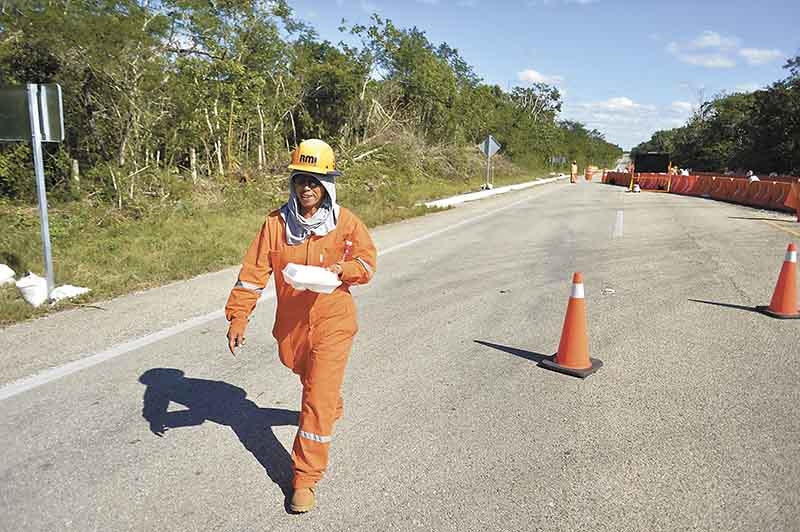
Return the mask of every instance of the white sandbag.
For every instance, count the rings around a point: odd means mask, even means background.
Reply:
[[[0,264],[0,286],[11,284],[15,283],[15,273],[13,269],[4,264]]]
[[[63,285],[56,288],[51,292],[50,297],[54,302],[59,301],[63,299],[70,298],[82,295],[89,292],[90,289],[82,287],[77,287],[72,285]]]
[[[34,307],[38,307],[48,299],[47,288],[47,282],[45,278],[40,277],[32,273],[16,282],[16,286],[20,291],[25,300]]]
[[[301,291],[305,289],[320,293],[329,294],[342,284],[336,274],[324,268],[313,266],[301,265],[290,263],[285,266],[282,272],[285,280],[295,289]]]

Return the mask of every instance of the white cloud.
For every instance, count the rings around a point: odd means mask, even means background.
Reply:
[[[680,62],[707,68],[731,68],[736,66],[736,61],[730,56],[739,44],[737,37],[725,36],[713,31],[707,30],[695,38],[685,42],[670,41],[666,47],[666,51],[677,58]]]
[[[680,114],[689,114],[693,112],[694,106],[690,102],[684,101],[673,101],[670,106],[673,111]]]
[[[735,86],[734,90],[737,92],[747,93],[756,91],[761,89],[765,86],[763,84],[753,83],[742,83],[744,84],[739,84]]]
[[[732,59],[722,54],[678,54],[678,59],[685,63],[693,65],[700,66],[707,68],[715,68],[719,69],[724,68],[732,68],[736,66],[736,62]]]
[[[621,96],[619,97],[613,97],[603,101],[581,103],[577,105],[593,113],[604,112],[620,112],[627,113],[645,111],[655,111],[655,106],[636,103],[628,97]]]
[[[782,57],[783,53],[776,49],[765,49],[745,47],[740,47],[740,41],[737,37],[723,35],[714,31],[706,30],[693,39],[681,42],[673,41],[667,44],[666,51],[677,58],[681,62],[702,67],[718,69],[735,67],[737,63],[736,58],[741,56],[748,65],[761,65]]]
[[[544,83],[552,85],[557,85],[563,83],[564,79],[562,76],[554,75],[545,75],[533,69],[527,69],[517,74],[519,80],[528,83]]]
[[[694,50],[699,50],[713,48],[713,49],[728,50],[732,49],[738,46],[738,38],[724,36],[714,31],[706,30],[700,36],[688,42],[688,48]]]
[[[606,100],[591,102],[580,102],[574,103],[566,101],[564,105],[563,118],[580,121],[591,129],[596,129],[604,133],[608,140],[625,148],[629,148],[649,139],[655,131],[674,128],[684,125],[692,112],[692,106],[688,102],[677,101],[661,106],[637,102],[626,96],[617,96]]]
[[[783,53],[779,50],[773,49],[742,48],[739,53],[749,65],[759,65],[770,62],[783,56]]]

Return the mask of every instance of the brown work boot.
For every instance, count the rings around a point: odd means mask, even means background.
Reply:
[[[315,507],[315,495],[314,488],[296,488],[293,493],[290,505],[290,509],[294,512],[299,513],[304,513],[309,511]]]

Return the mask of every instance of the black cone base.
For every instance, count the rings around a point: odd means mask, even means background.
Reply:
[[[791,315],[779,314],[774,312],[770,310],[768,306],[756,306],[755,309],[759,312],[768,316],[779,319],[800,319],[800,312],[796,315]]]
[[[600,359],[590,358],[591,367],[583,369],[577,369],[561,365],[555,362],[556,354],[555,354],[540,361],[539,366],[549,370],[565,374],[583,379],[592,374],[602,367],[603,363]]]

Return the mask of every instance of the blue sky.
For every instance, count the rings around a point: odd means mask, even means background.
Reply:
[[[298,17],[315,27],[321,38],[338,43],[343,37],[337,30],[343,17],[350,23],[367,23],[370,13],[377,12],[401,27],[416,26],[425,31],[432,43],[446,42],[457,49],[485,82],[501,85],[505,89],[532,81],[544,81],[556,84],[565,96],[561,118],[578,120],[605,133],[607,139],[627,149],[649,138],[653,131],[682,125],[699,102],[721,92],[752,90],[786,77],[785,60],[800,53],[800,0],[724,1],[687,0],[626,2],[619,0],[530,0],[508,1],[470,0],[289,0]]]

